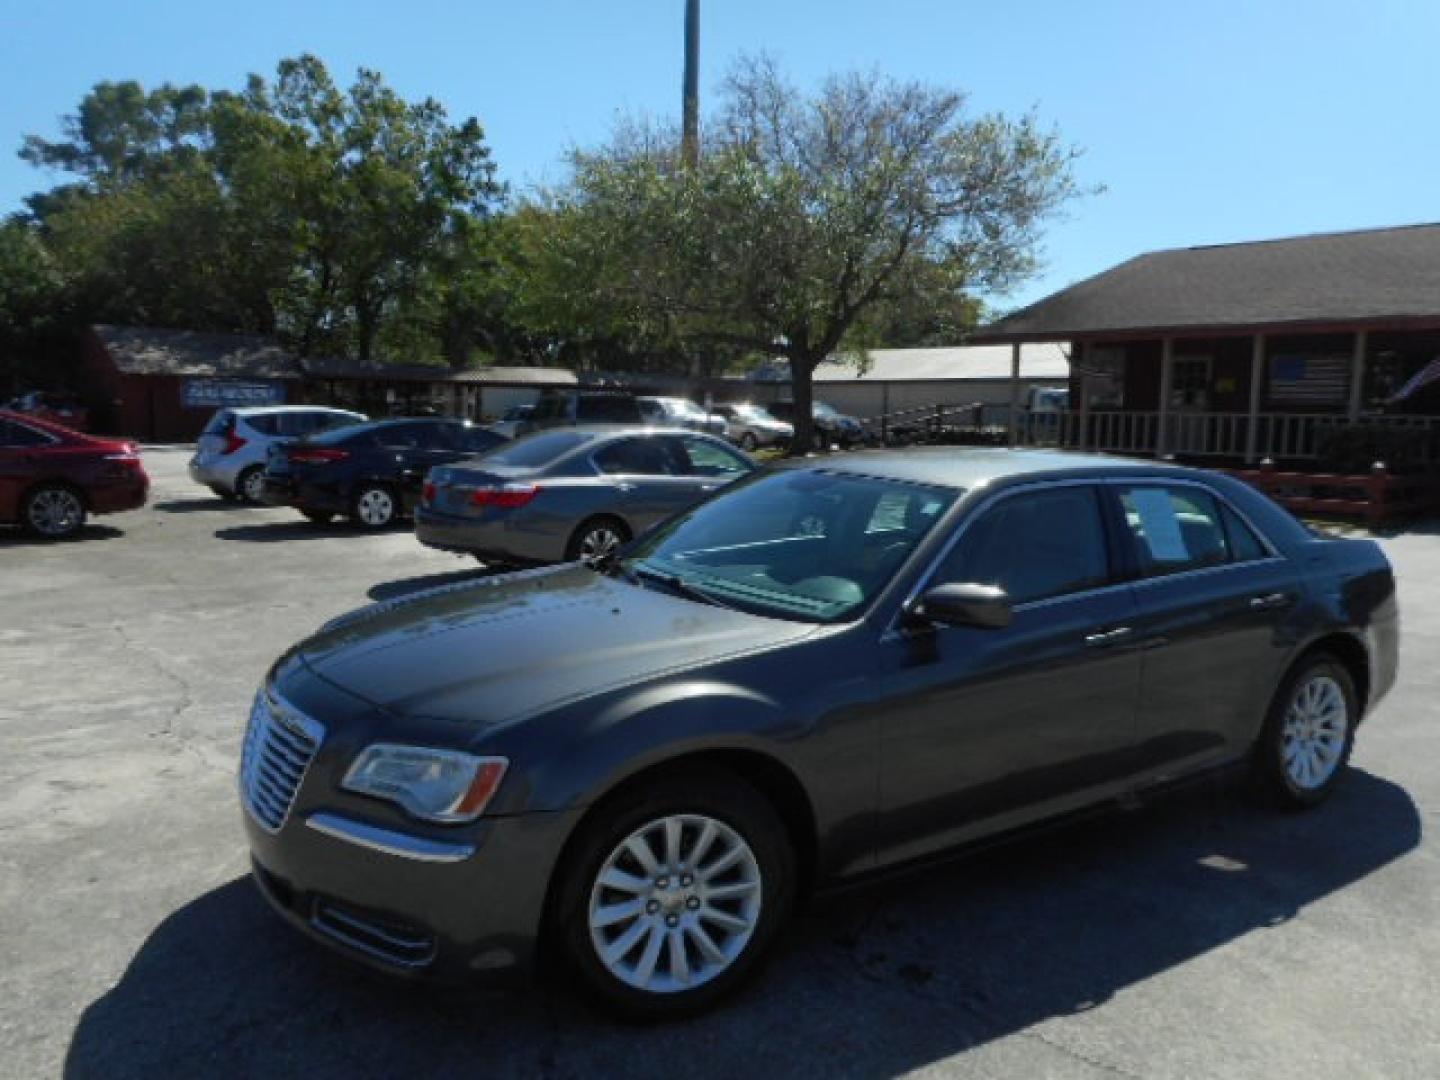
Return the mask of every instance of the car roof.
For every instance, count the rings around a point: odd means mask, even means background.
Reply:
[[[717,441],[723,441],[713,434],[677,425],[603,424],[578,424],[548,428],[534,434],[544,434],[561,431],[578,431],[605,437],[648,435],[700,436]]]
[[[970,490],[984,486],[1021,480],[1068,478],[1073,479],[1102,478],[1110,476],[1194,476],[1198,470],[1146,460],[1057,451],[979,447],[926,447],[901,450],[885,450],[799,459],[779,464],[779,468],[806,468]]]
[[[281,406],[264,406],[230,407],[223,410],[243,418],[255,415],[262,415],[297,412],[323,412],[350,415],[364,415],[353,410],[321,405],[283,405]]]

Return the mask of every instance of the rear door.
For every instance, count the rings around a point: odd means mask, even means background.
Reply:
[[[687,475],[683,450],[671,436],[636,435],[611,442],[594,454],[592,460],[601,473],[612,480],[616,496],[616,507],[636,535],[689,506],[700,497],[696,478]]]
[[[1142,768],[1163,778],[1241,753],[1254,738],[1289,651],[1288,621],[1299,600],[1301,584],[1298,570],[1210,488],[1195,481],[1116,482],[1105,486],[1136,576],[1134,635],[1143,657],[1139,728],[1139,758]]]

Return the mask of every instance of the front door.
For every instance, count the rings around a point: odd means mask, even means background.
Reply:
[[[1169,405],[1171,434],[1169,450],[1178,453],[1202,453],[1210,450],[1207,428],[1211,397],[1213,359],[1207,355],[1175,356],[1173,363]]]
[[[881,812],[878,849],[880,863],[900,861],[1058,813],[1122,788],[1133,772],[1140,655],[1132,646],[1133,595],[1113,564],[1098,491],[1093,485],[1057,484],[1022,489],[1003,496],[962,523],[958,541],[922,587],[959,581],[1000,585],[1014,602],[1014,620],[1007,628],[925,627],[893,632],[881,645],[889,706],[881,737]]]
[[[697,502],[701,496],[699,478],[687,475],[683,451],[672,437],[640,434],[611,443],[594,454],[593,461],[597,468],[614,482],[618,507],[636,535]]]
[[[17,521],[22,511],[20,504],[23,494],[39,474],[40,448],[51,444],[55,441],[49,436],[25,425],[0,417],[0,521]]]

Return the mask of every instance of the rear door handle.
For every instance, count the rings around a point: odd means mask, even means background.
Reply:
[[[1132,632],[1130,627],[1123,626],[1106,631],[1098,631],[1085,636],[1084,641],[1087,646],[1096,647],[1103,647],[1113,645],[1127,638]]]
[[[1249,610],[1260,611],[1277,609],[1289,606],[1292,601],[1290,594],[1283,592],[1276,592],[1251,598],[1248,603]]]

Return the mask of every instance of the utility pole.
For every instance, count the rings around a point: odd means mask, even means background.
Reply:
[[[699,41],[699,0],[686,0],[686,8],[684,32],[685,38],[685,55],[682,104],[683,127],[682,132],[682,161],[687,168],[694,168],[698,163],[699,151],[698,91]]]

